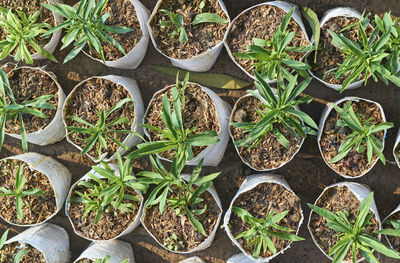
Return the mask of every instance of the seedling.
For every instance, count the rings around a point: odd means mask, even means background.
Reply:
[[[19,249],[16,254],[14,258],[14,263],[19,263],[24,256],[29,252],[29,249],[27,248],[22,248],[24,249]],[[0,240],[0,250],[2,250],[4,246],[7,239],[8,234],[9,230],[6,230],[3,234]],[[3,254],[0,255],[0,260],[3,262],[5,262],[5,255]]]
[[[143,191],[147,191],[147,186],[144,184],[136,181],[136,178],[132,174],[133,167],[128,160],[124,164],[118,151],[117,153],[119,177],[113,169],[105,162],[101,162],[101,166],[93,166],[92,169],[104,178],[104,180],[95,176],[94,174],[88,173],[89,180],[83,180],[78,182],[77,186],[85,188],[85,192],[73,191],[79,196],[71,198],[70,202],[77,203],[83,203],[85,206],[84,212],[81,218],[85,218],[89,212],[94,211],[96,212],[94,223],[97,224],[101,217],[103,212],[109,213],[110,207],[112,207],[117,210],[127,213],[134,211],[135,205],[131,203],[124,203],[124,200],[128,200],[136,202],[142,201],[136,196],[126,193],[126,189],[131,189]]]
[[[384,235],[391,236],[400,237],[400,220],[388,220],[390,219],[383,221],[383,224],[391,228],[386,228],[382,230],[381,230],[377,232]]]
[[[48,118],[41,110],[46,109],[56,109],[56,107],[48,102],[54,95],[43,95],[35,99],[29,101],[19,102],[15,99],[14,95],[12,90],[7,76],[5,72],[0,68],[0,93],[1,91],[0,100],[0,148],[1,150],[4,141],[5,133],[5,129],[6,124],[9,120],[13,120],[15,124],[18,120],[20,123],[20,130],[23,150],[26,152],[28,151],[27,135],[23,119],[23,114],[27,114],[38,117],[43,118]]]
[[[158,157],[154,158],[150,155],[150,160],[155,172],[143,171],[138,174],[141,178],[139,181],[150,184],[154,184],[156,187],[150,194],[145,206],[148,207],[158,205],[160,214],[163,214],[166,205],[175,212],[178,216],[182,213],[186,214],[192,224],[198,232],[205,236],[207,235],[200,221],[196,219],[194,215],[202,215],[207,209],[207,205],[205,205],[200,209],[196,209],[204,200],[199,196],[212,186],[212,182],[220,173],[214,173],[203,177],[199,177],[202,167],[203,160],[201,160],[194,170],[187,182],[180,177],[182,170],[186,164],[186,159],[180,160],[175,156],[172,163],[171,170],[168,172],[164,167]],[[168,196],[169,192],[172,195]]]
[[[233,143],[238,147],[248,147],[250,149],[257,145],[263,139],[266,134],[273,134],[280,143],[286,148],[290,148],[290,142],[280,131],[276,124],[280,124],[289,132],[299,140],[309,134],[315,135],[317,133],[312,129],[319,129],[310,116],[295,108],[299,105],[305,103],[309,103],[313,100],[310,96],[306,96],[296,101],[296,97],[305,90],[311,81],[311,78],[304,80],[297,87],[297,75],[290,78],[287,87],[282,77],[278,74],[277,91],[276,96],[269,85],[257,71],[253,71],[256,77],[256,90],[249,90],[247,92],[262,102],[262,105],[256,110],[261,118],[257,123],[246,123],[248,122],[232,123],[231,125],[240,129],[245,133],[249,133],[247,137]]]
[[[162,106],[161,117],[167,129],[161,129],[151,125],[145,124],[141,125],[147,129],[151,129],[160,134],[161,140],[150,142],[145,142],[138,145],[138,149],[129,154],[126,158],[129,159],[134,159],[153,154],[160,153],[171,150],[175,150],[180,160],[185,159],[190,160],[194,158],[192,147],[199,146],[206,146],[214,144],[219,141],[216,131],[209,131],[197,134],[195,135],[196,127],[189,129],[184,127],[184,124],[182,116],[182,111],[185,106],[185,98],[184,93],[188,84],[189,74],[186,75],[181,88],[178,79],[179,72],[176,81],[176,86],[172,88],[172,99],[173,105],[169,102],[167,94],[164,94],[162,101]],[[174,106],[174,110],[170,109]]]
[[[383,144],[377,136],[378,132],[389,129],[394,127],[393,123],[385,122],[375,125],[370,124],[371,117],[364,121],[362,121],[359,114],[355,114],[352,105],[352,101],[347,101],[343,108],[341,108],[334,104],[332,105],[340,116],[340,118],[337,122],[338,127],[350,129],[352,133],[348,135],[339,147],[337,155],[328,162],[331,163],[336,163],[348,155],[352,149],[360,153],[367,151],[368,162],[371,163],[374,152],[385,165],[385,158],[382,152],[383,148]]]
[[[23,170],[24,166],[23,164],[19,166],[15,176],[14,190],[6,189],[5,187],[1,187],[0,190],[0,197],[9,196],[14,196],[16,201],[17,218],[20,220],[24,218],[22,210],[23,202],[22,198],[28,196],[39,196],[44,194],[44,193],[41,189],[35,188],[27,190],[23,190],[26,182],[26,178],[23,174]]]
[[[386,83],[390,81],[400,87],[400,79],[387,69],[384,67],[384,61],[389,58],[391,52],[388,48],[388,44],[391,38],[391,33],[389,32],[379,35],[380,31],[378,27],[373,30],[371,34],[368,34],[368,30],[370,22],[369,15],[365,16],[363,15],[356,23],[345,27],[342,31],[352,27],[358,28],[359,36],[355,42],[347,38],[342,34],[336,34],[335,32],[328,30],[328,31],[332,38],[332,44],[343,53],[345,57],[345,61],[336,68],[331,69],[325,73],[333,72],[336,79],[338,79],[343,76],[347,77],[343,82],[340,92],[342,92],[352,83],[364,76],[364,86],[371,76],[376,82],[380,79]]]
[[[24,13],[20,11],[13,13],[11,9],[0,7],[0,26],[7,35],[4,40],[0,40],[0,61],[10,55],[14,55],[15,61],[23,61],[29,64],[33,64],[33,59],[28,48],[28,46],[32,47],[36,52],[49,59],[55,62],[57,62],[56,58],[37,43],[38,37],[48,31],[52,27],[46,23],[36,23],[41,12],[38,11],[28,16]],[[46,35],[50,36],[51,34]]]
[[[111,259],[110,255],[108,255],[102,259],[98,259],[94,262],[97,263],[109,263]],[[121,261],[121,263],[129,263],[129,259],[124,259],[126,260]]]
[[[255,217],[245,210],[239,207],[233,206],[231,211],[233,212],[242,219],[245,223],[250,225],[250,229],[242,232],[234,238],[237,239],[243,238],[248,242],[247,246],[254,246],[254,250],[252,255],[255,259],[259,257],[262,249],[264,255],[268,249],[274,256],[277,252],[277,249],[271,239],[273,237],[284,240],[291,241],[300,241],[304,240],[304,239],[294,234],[289,233],[297,231],[286,227],[279,226],[279,222],[290,212],[287,210],[277,214],[272,209],[265,218],[259,218]]]
[[[102,14],[104,9],[108,2],[108,0],[81,0],[77,8],[72,7],[68,5],[62,4],[49,5],[42,2],[43,6],[64,18],[64,22],[43,34],[43,36],[47,36],[59,30],[66,29],[66,34],[62,39],[63,46],[60,48],[63,49],[74,43],[72,49],[65,59],[63,63],[66,63],[74,58],[88,45],[91,51],[94,47],[94,49],[99,55],[102,61],[105,63],[105,59],[103,49],[103,43],[112,44],[121,52],[125,55],[126,54],[124,49],[118,41],[113,38],[110,34],[124,34],[133,30],[131,28],[118,26],[110,26],[106,24],[107,20],[112,16],[108,13]]]
[[[178,238],[176,234],[174,233],[170,236],[172,237],[168,237],[163,244],[163,245],[169,249],[174,251],[178,251],[179,247],[182,247],[183,245],[183,241],[178,241]]]
[[[101,159],[103,153],[102,149],[108,150],[107,139],[111,140],[119,146],[127,150],[130,148],[115,138],[115,134],[130,134],[133,132],[129,130],[114,129],[115,126],[123,124],[129,124],[130,120],[125,117],[119,117],[112,120],[108,120],[109,116],[115,111],[119,109],[123,106],[128,103],[134,103],[133,99],[129,98],[125,98],[114,105],[111,109],[107,111],[103,109],[97,112],[98,120],[94,125],[81,118],[77,116],[67,116],[67,118],[72,120],[86,127],[72,126],[67,127],[68,132],[67,136],[70,136],[72,134],[84,134],[88,136],[86,138],[82,138],[78,137],[78,139],[87,142],[85,146],[81,152],[81,154],[86,154],[97,144],[97,149],[98,159]]]
[[[160,11],[168,15],[170,21],[160,20],[160,26],[167,28],[175,28],[169,35],[169,36],[173,37],[179,34],[179,42],[184,43],[188,41],[188,35],[185,28],[184,17],[180,14],[176,14],[165,9],[161,9]],[[191,24],[193,26],[204,23],[229,23],[229,21],[223,18],[216,14],[212,13],[206,13],[201,13],[195,16]],[[201,2],[199,7],[201,11],[204,8],[205,4],[204,2]]]
[[[246,47],[250,52],[242,53],[234,53],[235,56],[241,59],[252,60],[256,71],[265,79],[273,80],[277,78],[278,75],[282,75],[289,79],[291,75],[287,68],[295,70],[298,74],[304,77],[308,77],[307,69],[311,69],[309,65],[303,62],[291,59],[290,53],[304,53],[313,50],[312,45],[296,47],[288,46],[294,37],[296,32],[292,31],[290,32],[286,30],[294,11],[294,7],[285,15],[280,25],[275,31],[273,36],[268,40],[256,38],[253,39],[254,44]]]
[[[369,262],[380,263],[373,254],[372,249],[389,257],[400,259],[400,254],[393,249],[387,247],[375,237],[369,233],[367,233],[366,227],[373,224],[371,220],[375,216],[370,211],[373,200],[373,191],[361,202],[357,217],[354,221],[350,219],[350,213],[347,211],[338,211],[335,213],[311,204],[307,204],[312,210],[314,212],[325,219],[328,227],[337,233],[337,241],[328,254],[329,257],[334,257],[332,263],[339,263],[343,261],[348,253],[351,253],[353,262],[357,261],[357,257],[358,251]],[[377,235],[379,231],[373,233]]]

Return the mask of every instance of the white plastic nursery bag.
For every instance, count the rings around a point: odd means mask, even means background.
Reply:
[[[130,263],[135,263],[134,255],[132,247],[129,243],[123,241],[117,240],[111,240],[109,241],[104,241],[94,242],[90,244],[90,246],[73,262],[77,262],[82,259],[89,259],[93,261],[100,259],[104,259],[106,256],[110,256],[110,263],[120,263],[124,260],[128,259]]]

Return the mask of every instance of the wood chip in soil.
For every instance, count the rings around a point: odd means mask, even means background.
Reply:
[[[19,250],[22,249],[28,248],[29,250],[25,256],[18,262],[21,263],[46,263],[44,256],[40,251],[28,244],[26,244],[22,247],[18,242],[11,242],[13,243],[6,244],[0,251],[0,263],[10,263],[14,262],[14,259]]]
[[[48,126],[55,116],[57,111],[58,103],[58,92],[59,88],[54,80],[48,75],[37,69],[25,68],[20,68],[12,71],[8,74],[11,90],[12,90],[17,103],[22,103],[27,101],[31,101],[43,95],[54,95],[48,102],[56,107],[56,109],[40,109],[48,118],[43,118],[24,113],[23,114],[24,125],[27,133],[30,133],[41,130]],[[7,122],[5,132],[13,134],[20,134],[20,121],[12,119]]]
[[[185,105],[182,116],[185,128],[190,129],[196,127],[194,134],[198,134],[203,132],[215,130],[219,134],[220,127],[215,105],[210,96],[199,86],[195,84],[189,84],[185,90]],[[145,123],[155,126],[162,129],[167,129],[161,118],[162,102],[162,98],[166,92],[171,103],[172,99],[172,86],[161,92],[156,94],[149,107],[147,115],[145,118]],[[149,129],[147,129],[150,135],[151,141],[156,141],[161,139],[159,133]],[[159,155],[167,159],[172,160],[175,154],[175,151],[167,151]],[[196,156],[207,147],[193,147],[194,156]],[[171,109],[174,109],[172,102]]]
[[[287,215],[280,221],[278,225],[298,231],[301,218],[301,212],[300,199],[294,194],[281,185],[273,183],[261,183],[249,191],[241,193],[232,205],[247,210],[252,215],[260,219],[265,219],[270,212],[273,211],[277,214],[285,211],[289,211]],[[232,212],[229,222],[230,230],[233,236],[235,237],[244,231],[250,230],[251,226],[234,213]],[[278,252],[287,247],[290,243],[290,241],[286,241],[269,235]],[[248,254],[252,255],[254,251],[255,247],[254,245],[248,246],[248,243],[245,239],[241,238],[237,240],[241,246]],[[273,255],[271,251],[267,249],[266,253],[261,252],[260,257],[266,258]]]
[[[333,108],[326,119],[321,138],[319,142],[323,156],[327,163],[332,168],[338,173],[354,177],[361,175],[372,166],[378,157],[374,153],[371,163],[368,165],[367,151],[360,153],[353,149],[349,153],[346,157],[336,163],[330,164],[328,162],[338,154],[339,147],[346,137],[352,133],[352,130],[347,127],[343,129],[337,126],[337,120],[341,117]],[[361,115],[361,120],[364,121],[369,118],[373,118],[370,121],[371,125],[375,125],[383,122],[383,118],[382,113],[378,106],[374,103],[372,103],[362,100],[358,102],[353,102],[352,105],[354,112]],[[382,141],[385,132],[383,131],[377,133],[377,137]],[[344,106],[345,102],[338,105],[342,108]]]
[[[96,261],[94,261],[86,258],[82,258],[84,259],[81,259],[75,263],[92,263]]]
[[[54,27],[56,22],[53,13],[49,10],[41,5],[42,2],[48,4],[48,0],[0,0],[0,6],[6,8],[14,10],[21,10],[28,15],[32,14],[39,10],[40,14],[36,22],[37,23],[47,23]],[[50,42],[51,36],[46,38],[41,38],[40,36],[36,38],[38,45],[43,47]],[[0,40],[4,40],[7,36],[7,32],[0,26]],[[29,43],[28,46],[29,53],[33,55],[33,54],[37,53]]]
[[[65,109],[64,116],[77,116],[90,123],[95,125],[98,120],[97,112],[101,112],[104,108],[107,111],[111,109],[116,103],[126,98],[131,98],[130,94],[123,86],[102,78],[93,78],[86,81],[78,87],[70,97],[66,104]],[[112,129],[119,130],[130,130],[134,122],[134,108],[133,103],[129,102],[124,104],[120,109],[116,110],[107,118],[106,122],[109,123],[120,117],[125,117],[130,120],[130,124],[121,124],[111,127]],[[90,136],[86,134],[73,134],[69,136],[72,141],[83,149],[86,146],[87,140]],[[118,150],[119,146],[111,140],[106,138],[108,149],[107,157],[111,157]],[[67,126],[86,127],[86,126],[67,118],[65,119]],[[111,134],[111,135],[122,143],[128,135],[124,133]],[[98,143],[97,141],[88,154],[93,157],[97,158],[98,156],[97,151]],[[80,138],[85,139],[85,141],[78,139]]]
[[[300,141],[280,125],[278,123],[275,127],[279,129],[284,136],[290,141],[290,148],[288,149],[281,144],[273,134],[266,134],[262,140],[255,146],[251,150],[246,147],[238,147],[239,153],[240,155],[252,168],[260,170],[277,168],[292,158],[298,150],[300,146]],[[233,122],[244,122],[255,123],[261,120],[261,118],[256,111],[263,103],[253,96],[243,97],[238,103],[236,110],[233,114]],[[231,126],[230,128],[235,142],[247,137],[248,133],[243,133],[241,129]]]
[[[150,22],[150,23],[157,46],[163,53],[172,58],[179,59],[188,59],[199,55],[208,51],[223,41],[228,25],[228,23],[223,24],[211,23],[204,23],[193,26],[191,24],[197,14],[204,13],[214,13],[227,20],[229,19],[223,10],[217,0],[205,0],[205,7],[201,10],[199,9],[200,3],[204,0],[164,0],[156,14]],[[161,26],[160,21],[170,21],[168,15],[160,11],[161,9],[165,9],[177,14],[181,14],[184,19],[185,28],[188,36],[188,41],[184,43],[179,43],[179,34],[174,36],[168,36],[176,29],[172,27],[165,28]]]
[[[0,197],[0,214],[2,218],[11,223],[24,225],[41,223],[53,215],[57,210],[55,194],[48,178],[43,174],[37,171],[31,169],[28,165],[21,161],[7,159],[0,162],[0,169],[1,173],[0,180],[0,187],[4,187],[9,190],[15,190],[15,176],[19,166],[24,163],[23,175],[26,177],[26,182],[23,189],[24,191],[36,188],[41,189],[45,194],[38,196],[28,196],[22,197],[23,203],[22,209],[23,215],[23,219],[17,219],[16,200],[14,196],[8,196]]]
[[[132,31],[125,34],[109,34],[121,44],[124,49],[125,53],[127,54],[135,47],[142,37],[143,35],[137,15],[134,6],[130,0],[109,0],[107,4],[102,13],[103,14],[109,13],[112,16],[107,20],[106,25],[111,26],[119,26],[128,27],[132,29]],[[114,46],[114,45],[101,41],[103,49],[104,54],[106,61],[113,61],[123,57],[125,55]],[[86,48],[86,52],[95,58],[100,59],[100,57],[94,49],[90,50]]]
[[[96,215],[96,211],[92,210],[88,213],[86,217],[82,219],[82,216],[85,210],[85,206],[83,203],[71,202],[69,203],[68,214],[74,226],[75,231],[84,237],[96,240],[108,240],[116,237],[129,227],[137,217],[139,207],[140,203],[124,199],[122,203],[125,204],[130,203],[134,204],[135,208],[133,212],[123,212],[114,208],[110,205],[105,208],[100,219],[96,225],[94,222]],[[75,192],[78,191],[83,194],[87,194],[91,192],[88,188],[81,186],[75,186],[72,192],[70,199],[77,197]],[[126,188],[124,193],[133,195],[141,199],[141,198],[132,188]],[[89,183],[98,184],[89,179]],[[106,179],[101,179],[102,181],[106,181]],[[110,211],[106,212],[107,208]]]
[[[400,253],[400,237],[391,236],[387,236],[388,239],[393,249],[394,249]],[[400,212],[396,212],[387,219],[387,220],[391,220],[396,221],[400,220]],[[383,223],[382,228],[385,229],[394,229],[391,224],[389,224]]]
[[[270,39],[281,23],[282,19],[287,14],[281,9],[271,5],[262,5],[264,6],[255,7],[235,19],[228,34],[227,42],[232,53],[239,52],[248,52],[246,47],[253,44],[253,38]],[[298,47],[312,44],[307,39],[304,32],[298,23],[292,18],[289,23],[287,30],[296,32],[294,37],[288,45]],[[240,59],[234,56],[236,62],[240,64],[249,74],[253,75],[253,61],[249,60]],[[291,58],[300,62],[305,53],[291,53]]]
[[[177,251],[183,252],[192,250],[199,246],[211,234],[217,223],[218,217],[221,211],[211,194],[207,191],[199,196],[205,200],[197,205],[192,209],[203,209],[206,204],[207,206],[206,211],[201,215],[194,215],[196,219],[200,221],[207,235],[205,236],[198,232],[184,212],[183,212],[178,216],[175,211],[166,206],[162,215],[160,215],[159,208],[158,206],[154,206],[146,208],[144,223],[149,231],[155,236],[159,243],[164,244],[169,237],[170,239],[174,233],[177,237],[178,248]],[[168,197],[173,198],[178,194],[169,192]],[[173,186],[172,191],[178,191]],[[178,244],[182,241],[182,245]]]
[[[336,186],[326,190],[318,200],[316,206],[326,209],[334,213],[341,211],[348,211],[350,215],[349,219],[351,223],[356,220],[360,204],[360,202],[353,193],[347,186]],[[311,231],[319,247],[322,248],[327,255],[338,240],[337,236],[339,233],[328,227],[324,218],[313,212],[311,215],[310,225]],[[378,236],[372,233],[376,231],[380,228],[378,222],[374,216],[371,221],[373,224],[366,227],[366,232],[376,237]],[[352,258],[351,249],[344,259],[351,260]],[[358,251],[357,256],[357,260],[362,257]]]
[[[328,73],[324,76],[326,71],[330,70],[337,67],[337,66],[345,61],[346,57],[343,53],[332,44],[332,38],[329,33],[328,29],[338,34],[341,30],[347,26],[352,24],[358,21],[358,18],[341,16],[337,17],[329,18],[321,28],[321,34],[319,44],[319,49],[317,55],[317,59],[314,64],[314,51],[309,56],[309,62],[313,73],[319,78],[331,84],[341,84],[345,80],[347,76],[342,76],[337,79],[332,71]],[[341,33],[346,37],[354,42],[358,39],[359,35],[359,28],[351,28],[345,30]],[[372,34],[372,29],[367,30],[368,35]]]

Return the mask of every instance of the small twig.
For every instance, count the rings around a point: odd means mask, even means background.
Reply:
[[[321,104],[327,105],[331,103],[332,102],[329,102],[325,100],[313,97],[311,97],[313,101],[317,102]],[[298,96],[303,97],[309,96],[307,95],[308,94],[302,93]]]

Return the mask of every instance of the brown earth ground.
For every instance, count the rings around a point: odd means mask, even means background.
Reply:
[[[59,79],[64,90],[68,95],[78,82],[90,76],[112,74],[127,76],[137,80],[146,106],[156,90],[174,82],[174,78],[167,78],[149,70],[149,64],[170,64],[168,60],[158,53],[150,42],[145,59],[137,70],[121,70],[108,68],[82,54],[68,64],[57,64],[47,61],[34,62],[38,66],[47,65],[47,69],[53,71]],[[305,213],[305,222],[308,221],[309,210],[305,203],[313,203],[325,186],[343,180],[324,163],[320,155],[315,137],[309,136],[297,156],[288,164],[273,173],[284,175],[288,182],[301,199],[301,203]],[[393,85],[387,87],[380,83],[375,83],[371,80],[367,86],[353,91],[347,91],[341,94],[325,87],[314,79],[307,92],[314,97],[326,100],[336,100],[344,96],[354,95],[377,101],[383,105],[388,121],[394,122],[396,127],[389,130],[384,153],[389,161],[394,161],[391,153],[400,118],[400,88]],[[379,163],[366,176],[353,181],[366,184],[374,191],[381,218],[385,218],[400,202],[400,169],[390,163],[385,166]],[[215,181],[215,185],[222,201],[223,209],[226,210],[244,177],[254,173],[251,169],[241,162],[231,142],[219,167],[208,167],[203,170],[204,174],[217,171],[223,172]],[[193,255],[178,255],[162,249],[145,231],[143,227],[139,227],[133,232],[121,239],[132,243],[137,262],[148,263],[178,262]],[[89,158],[80,155],[79,151],[65,140],[53,145],[44,147],[30,145],[30,150],[54,157],[69,168],[73,175],[72,184],[87,172],[92,164]],[[393,14],[399,16],[400,0],[367,1],[363,0],[300,0],[295,2],[299,5],[311,7],[321,16],[328,9],[340,6],[351,6],[361,11],[365,9],[374,12],[383,12],[391,9]],[[271,261],[275,263],[326,263],[330,262],[313,243],[304,222],[299,234],[308,240],[296,242],[283,254]],[[209,262],[218,263],[224,262],[231,256],[239,252],[232,244],[223,230],[219,229],[212,245],[209,249],[194,254]],[[69,232],[73,262],[90,243],[74,234],[63,209],[50,221],[62,226]],[[231,60],[224,49],[211,72],[225,73],[247,80],[246,76]],[[232,19],[243,10],[253,5],[263,2],[262,0],[224,0]],[[23,153],[18,141],[6,136],[5,144],[0,154],[0,158]],[[302,108],[318,122],[324,105],[314,102]],[[228,91],[215,89],[231,106],[245,91]],[[144,5],[150,10],[156,5],[156,0],[143,0]],[[136,172],[148,164],[144,159],[135,162]],[[65,50],[54,53],[61,62],[70,50]],[[397,261],[380,256],[381,262],[392,263]],[[66,0],[69,5],[78,1]],[[23,231],[23,228],[13,228],[17,231]]]

